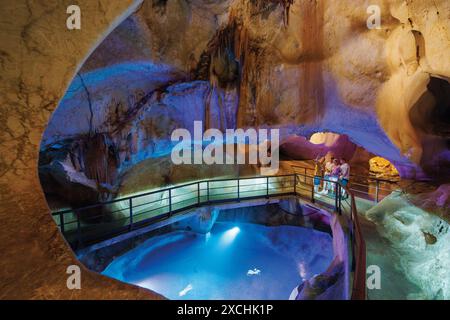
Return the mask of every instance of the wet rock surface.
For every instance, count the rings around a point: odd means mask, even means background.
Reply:
[[[449,258],[448,249],[449,227],[448,223],[429,208],[425,210],[422,205],[415,205],[411,200],[411,196],[399,194],[392,194],[365,213],[365,217],[374,223],[379,233],[386,241],[386,251],[389,255],[390,263],[408,279],[409,284],[399,279],[397,286],[400,286],[392,291],[402,295],[397,297],[403,299],[448,299],[449,292],[448,287]],[[386,286],[390,286],[385,277],[383,281]],[[386,298],[396,298],[387,293]],[[448,207],[441,209],[448,212]],[[399,288],[405,290],[401,294]],[[386,274],[387,278],[391,271]],[[429,196],[434,194],[428,192]]]
[[[326,272],[315,276],[311,279],[304,281],[297,289],[298,293],[295,300],[336,300],[344,298],[342,294],[344,285],[343,283],[345,274],[344,269],[345,267],[343,262],[337,263],[335,259]]]

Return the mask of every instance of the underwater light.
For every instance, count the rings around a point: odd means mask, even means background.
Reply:
[[[188,284],[188,286],[187,286],[182,290],[179,292],[179,297],[185,296],[188,292],[192,290],[193,288],[192,284]]]
[[[222,236],[220,242],[223,245],[227,245],[231,243],[236,237],[239,232],[240,232],[240,228],[236,226],[226,231]]]
[[[238,227],[233,227],[233,228],[227,231],[226,234],[228,234],[232,236],[233,236],[233,238],[240,232],[240,228]]]

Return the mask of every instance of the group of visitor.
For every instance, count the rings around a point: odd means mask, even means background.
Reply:
[[[327,195],[331,192],[332,194],[336,195],[336,183],[339,182],[343,186],[347,186],[350,178],[350,166],[345,158],[341,158],[339,159],[332,156],[327,155],[328,160],[327,162],[325,157],[315,159],[314,186],[314,191],[319,195]],[[343,187],[341,192],[343,198],[346,199],[348,195]],[[318,191],[323,180],[322,191]]]

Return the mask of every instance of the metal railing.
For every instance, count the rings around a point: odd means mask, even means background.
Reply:
[[[60,211],[52,213],[53,217],[61,231],[72,246],[77,248],[81,245],[85,245],[101,241],[115,235],[148,225],[160,220],[168,218],[175,214],[206,204],[222,203],[252,199],[276,197],[296,194],[296,174],[289,175],[245,177],[246,178],[219,179],[200,181],[162,189],[78,208]]]
[[[75,248],[107,239],[113,236],[145,226],[170,217],[176,214],[202,205],[222,203],[246,200],[294,195],[303,197],[313,202],[318,202],[332,210],[342,214],[341,186],[339,182],[323,180],[333,185],[335,192],[328,195],[319,197],[314,191],[313,176],[294,174],[271,176],[260,176],[199,181],[122,198],[73,209],[58,211],[52,213],[54,219],[67,241]]]
[[[351,228],[350,235],[351,239],[352,255],[352,263],[353,279],[351,299],[354,300],[366,300],[366,246],[364,238],[362,233],[358,215],[355,197],[349,189],[348,191],[351,195],[351,203],[350,212]]]
[[[332,199],[337,212],[342,215],[344,203],[348,205],[350,224],[350,228],[349,232],[352,254],[352,259],[351,270],[353,273],[353,278],[351,296],[352,300],[366,300],[366,246],[358,216],[355,191],[351,184],[345,187],[338,182],[335,182],[335,191],[331,194],[321,195],[320,201],[327,203]],[[308,175],[308,169],[314,173],[314,169],[298,166],[291,166],[301,170],[302,173],[294,173],[305,183],[314,179],[314,175]],[[386,182],[394,185],[397,182],[369,177],[366,178],[376,181],[376,188],[374,203],[378,203],[378,199],[380,182]],[[312,201],[317,203],[317,194],[314,198],[315,191],[312,194]],[[343,200],[343,189],[347,193],[349,197]],[[320,178],[320,182],[329,183],[330,181],[324,178]],[[356,178],[361,176],[352,175],[351,178]],[[389,194],[396,191],[390,190]]]
[[[351,174],[349,183],[348,188],[356,197],[368,200],[377,203],[382,200],[387,196],[394,192],[402,192],[397,189],[400,189],[399,182],[400,181],[384,179],[368,176],[364,176]],[[291,165],[295,173],[300,174],[314,175],[314,170],[315,169],[297,165]]]
[[[342,194],[344,189],[339,182],[322,179],[334,186],[334,193],[319,198],[314,189],[314,177],[307,174],[294,174],[271,176],[262,176],[228,179],[217,179],[194,182],[101,203],[74,209],[59,211],[51,214],[66,239],[74,248],[95,243],[154,223],[169,218],[174,215],[193,208],[205,205],[255,199],[285,196],[299,196],[313,202],[318,202],[342,215],[343,210]],[[358,219],[355,197],[351,190],[344,188],[350,197],[350,217],[352,224],[350,235],[352,247],[352,269],[354,276],[352,295],[352,299],[365,299],[365,245]]]

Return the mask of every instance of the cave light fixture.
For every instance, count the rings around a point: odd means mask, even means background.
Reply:
[[[220,239],[220,244],[223,246],[227,246],[231,244],[236,238],[237,236],[240,232],[241,231],[239,227],[237,226],[236,226],[232,228],[223,233],[223,234]]]

